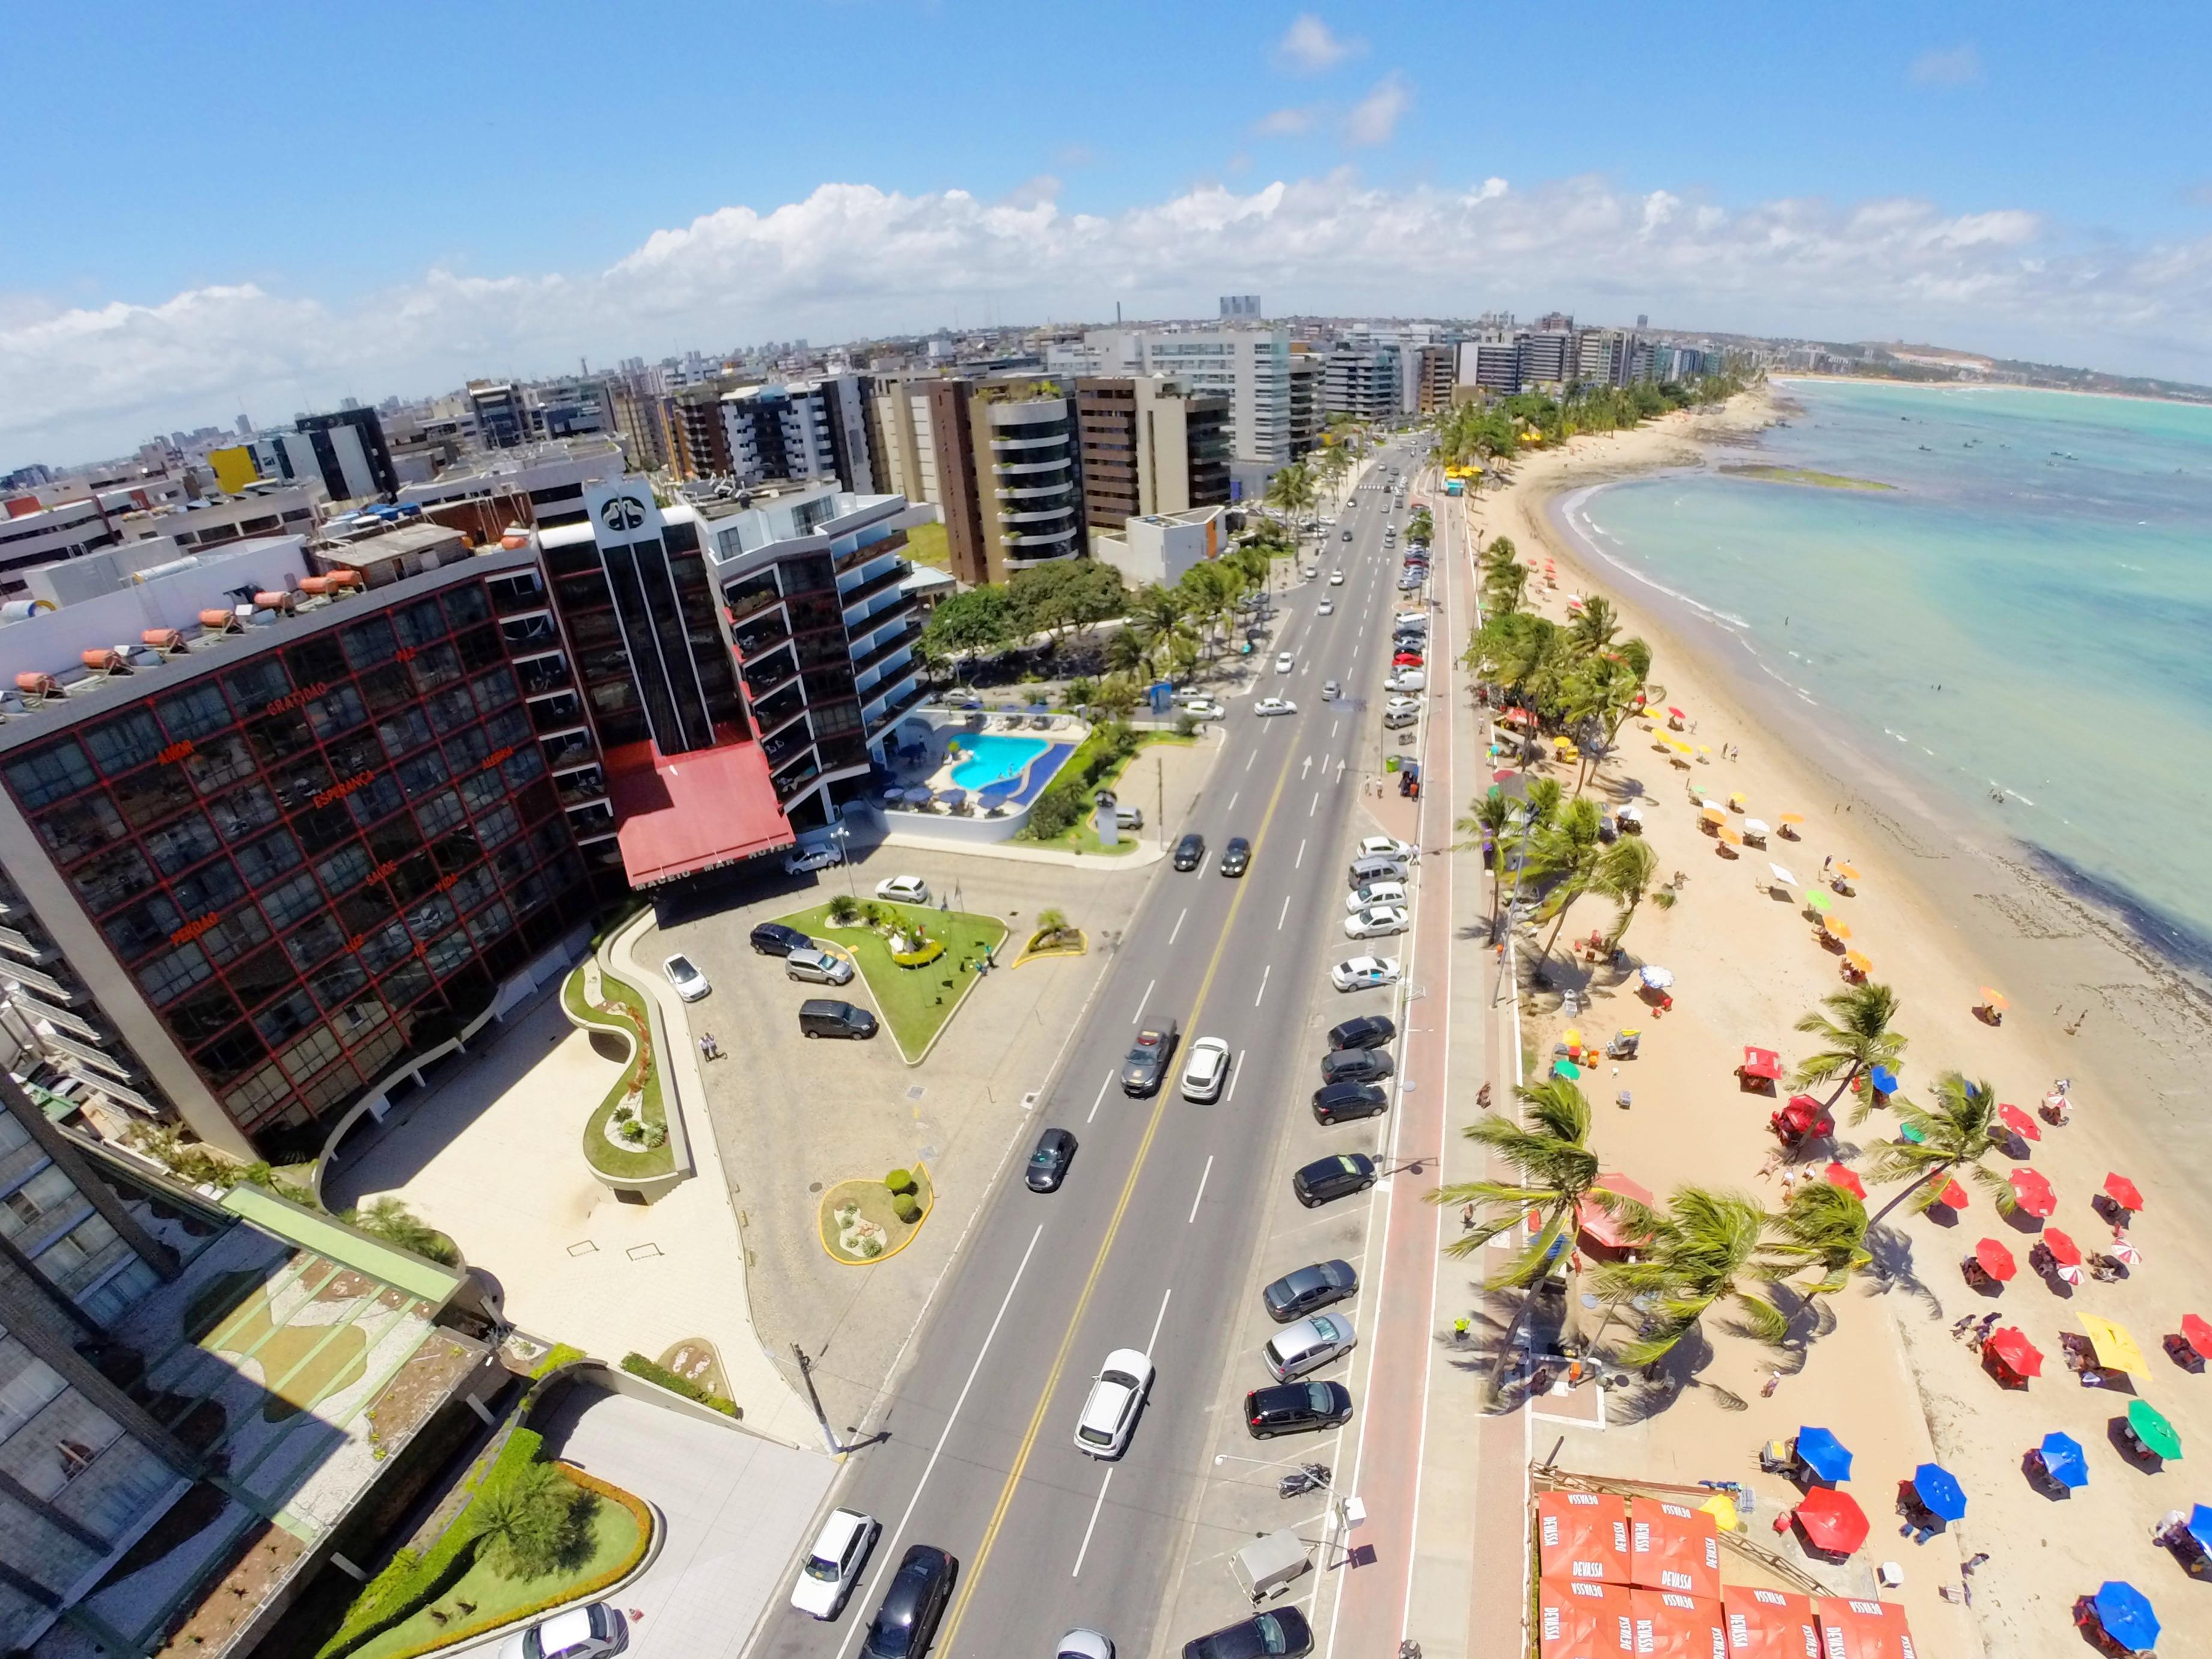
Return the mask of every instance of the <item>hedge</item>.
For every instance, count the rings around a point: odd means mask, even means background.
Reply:
[[[1121,721],[1110,721],[1097,726],[1050,785],[1034,802],[1026,834],[1034,839],[1050,839],[1079,821],[1088,808],[1090,792],[1103,777],[1136,753],[1140,741],[1137,732]]]
[[[946,946],[943,940],[933,939],[925,941],[919,949],[908,952],[892,952],[892,960],[902,969],[912,969],[927,965],[945,955]]]
[[[568,1344],[556,1343],[533,1365],[529,1374],[532,1380],[541,1378],[565,1365],[587,1357],[585,1351]]]
[[[633,1351],[622,1359],[622,1370],[734,1419],[742,1419],[743,1408],[728,1398],[714,1394],[689,1379]]]

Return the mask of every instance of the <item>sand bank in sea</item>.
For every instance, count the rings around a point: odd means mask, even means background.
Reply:
[[[1761,1349],[1720,1332],[1696,1388],[1646,1420],[1595,1431],[1559,1426],[1562,1466],[1662,1480],[1748,1480],[1760,1493],[1750,1536],[1794,1558],[1796,1547],[1768,1529],[1792,1489],[1756,1471],[1757,1447],[1808,1422],[1830,1425],[1860,1455],[1851,1487],[1877,1525],[1852,1567],[1814,1570],[1839,1589],[1870,1589],[1872,1563],[1897,1560],[1923,1652],[2071,1655],[2070,1600],[2110,1577],[2131,1577],[2178,1619],[2197,1589],[2146,1538],[2157,1517],[2195,1495],[2184,1469],[2149,1474],[2124,1464],[2106,1437],[2125,1398],[2080,1387],[2060,1364],[2057,1337],[2081,1308],[2126,1323],[2152,1357],[2136,1388],[2212,1454],[2212,1378],[2187,1376],[2158,1351],[2160,1338],[2212,1294],[2205,1176],[2212,1174],[2212,1116],[2198,1109],[2209,1042],[2198,998],[2106,918],[2039,879],[2016,850],[1976,848],[1942,822],[1940,810],[1854,750],[1712,613],[1633,580],[1564,531],[1560,505],[1588,487],[1658,468],[1707,465],[1713,445],[1747,445],[1777,411],[1763,391],[1705,416],[1686,414],[1518,460],[1511,486],[1467,503],[1472,526],[1559,562],[1559,587],[1536,586],[1539,609],[1562,617],[1565,593],[1604,592],[1654,647],[1667,701],[1688,711],[1713,758],[1685,775],[1631,727],[1598,787],[1614,795],[1631,780],[1650,799],[1649,837],[1666,869],[1690,876],[1677,908],[1638,915],[1627,948],[1676,971],[1676,1011],[1658,1018],[1600,973],[1583,1032],[1642,1026],[1643,1057],[1589,1079],[1604,1161],[1661,1194],[1687,1181],[1781,1196],[1779,1179],[1758,1174],[1777,1145],[1765,1127],[1774,1101],[1740,1091],[1732,1073],[1747,1042],[1805,1054],[1793,1021],[1841,983],[1837,957],[1817,943],[1796,886],[1788,902],[1770,896],[1770,860],[1814,880],[1829,854],[1861,870],[1860,896],[1837,901],[1855,937],[1903,1000],[1909,1093],[1954,1066],[2031,1108],[2057,1075],[2075,1079],[2075,1119],[2032,1150],[2061,1198],[2053,1224],[2090,1249],[2110,1240],[2088,1201],[2109,1169],[2134,1176],[2151,1204],[2132,1231],[2148,1261],[2124,1285],[2089,1284],[2063,1299],[2024,1269],[2033,1236],[1999,1217],[1978,1191],[1954,1227],[1893,1212],[1879,1242],[1882,1280],[1837,1299],[1834,1328],[1813,1343],[1805,1368],[1763,1397],[1772,1363]],[[1697,825],[1686,781],[1746,793],[1750,817],[1806,814],[1805,838],[1724,860]],[[1948,1332],[1954,1319],[1993,1310],[2026,1330],[2051,1362],[2027,1391],[2002,1393]],[[1930,1456],[1960,1475],[1972,1507],[1954,1534],[1919,1546],[1896,1535],[1895,1485]],[[2061,1506],[2037,1494],[2021,1476],[2021,1455],[2051,1429],[2070,1431],[2091,1451],[2093,1483]],[[1996,1298],[1967,1289],[1958,1263],[1984,1235],[2010,1245],[2024,1272]],[[1528,1016],[1530,1055],[1545,1055],[1568,1019],[1544,996]],[[1971,1013],[1983,984],[2008,991],[2014,1011],[1993,1030]],[[1983,1550],[1971,1612],[1937,1595]],[[1857,1129],[1838,1124],[1844,1152],[1893,1133],[1882,1114]],[[1569,939],[1609,919],[1593,901],[1570,915]]]

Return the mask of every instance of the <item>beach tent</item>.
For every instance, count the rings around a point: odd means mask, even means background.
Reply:
[[[1998,1240],[1984,1237],[1977,1243],[1972,1257],[1983,1272],[1991,1279],[2000,1282],[2008,1281],[2017,1274],[2017,1264],[2010,1250]]]
[[[2044,1470],[2052,1481],[2070,1490],[2087,1485],[2088,1477],[2085,1450],[2071,1436],[2056,1431],[2045,1435],[2035,1451]]]
[[[1816,1481],[1832,1484],[1850,1479],[1854,1455],[1829,1429],[1820,1426],[1802,1426],[1793,1445],[1797,1461]]]
[[[1637,1586],[1717,1599],[1720,1590],[1719,1544],[1713,1516],[1677,1503],[1638,1496],[1631,1504],[1631,1583]]]
[[[1779,1054],[1775,1051],[1747,1045],[1743,1049],[1744,1058],[1738,1069],[1739,1077],[1747,1081],[1754,1079],[1773,1082],[1780,1080],[1783,1070]]]
[[[1917,1468],[1909,1485],[1922,1506],[1948,1524],[1962,1519],[1966,1510],[1967,1499],[1955,1476],[1938,1464],[1924,1462]]]
[[[1710,1659],[1727,1652],[1725,1619],[1720,1600],[1637,1587],[1631,1591],[1632,1619],[1634,1629],[1635,1651],[1641,1659]]]
[[[1848,1192],[1863,1201],[1866,1196],[1863,1182],[1855,1172],[1841,1163],[1832,1161],[1825,1168],[1824,1177],[1829,1184]]]
[[[1794,1511],[1795,1521],[1809,1548],[1834,1555],[1850,1555],[1865,1543],[1871,1527],[1868,1518],[1854,1498],[1832,1486],[1817,1486],[1809,1491]]]
[[[2139,1212],[2146,1206],[2139,1189],[2131,1180],[2116,1173],[2108,1173],[2102,1189],[2106,1196],[2122,1209],[2130,1212]]]
[[[2028,1379],[2039,1376],[2044,1356],[2018,1328],[2002,1328],[1996,1331],[1985,1343],[1983,1350],[1985,1364],[1998,1373],[2000,1382],[2025,1383]]]
[[[2038,1171],[2021,1167],[2011,1171],[2008,1180],[2020,1209],[2038,1218],[2046,1218],[2055,1212],[2057,1198],[2049,1181]]]
[[[1946,1179],[1945,1183],[1931,1203],[1931,1206],[1938,1205],[1957,1211],[1962,1211],[1969,1206],[1968,1196],[1965,1188],[1954,1179]]]
[[[1811,1597],[1794,1592],[1731,1584],[1723,1588],[1722,1604],[1728,1641],[1726,1659],[1810,1659],[1820,1653],[1816,1616]]]
[[[2016,1105],[2002,1103],[1997,1109],[2000,1120],[2018,1135],[2028,1141],[2040,1141],[2039,1127],[2032,1115]]]
[[[1546,1579],[1584,1580],[1626,1584],[1630,1576],[1628,1506],[1626,1498],[1615,1494],[1554,1491],[1538,1494],[1537,1521],[1540,1576]]]
[[[1628,1588],[1609,1583],[1545,1577],[1540,1580],[1536,1613],[1540,1659],[1622,1659],[1635,1654],[1631,1595]]]
[[[2077,1314],[2078,1322],[2087,1336],[2100,1368],[2125,1371],[2135,1376],[2148,1377],[2148,1366],[2138,1345],[2124,1326],[2085,1311]]]
[[[1822,1659],[1915,1659],[1915,1650],[1903,1608],[1897,1603],[1855,1598],[1819,1597],[1813,1604],[1820,1631]]]
[[[1587,1195],[1577,1203],[1577,1228],[1583,1244],[1616,1252],[1638,1247],[1649,1240],[1649,1231],[1639,1228],[1631,1231],[1628,1224]],[[1619,1194],[1649,1208],[1656,1203],[1652,1193],[1623,1175],[1607,1174],[1597,1177],[1595,1187]]]
[[[2154,1649],[2162,1628],[2147,1596],[2126,1581],[2106,1581],[2090,1600],[2090,1608],[2105,1636],[2121,1648],[2139,1653]]]

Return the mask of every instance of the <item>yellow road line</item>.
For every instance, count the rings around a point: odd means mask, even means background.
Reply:
[[[961,1575],[963,1589],[937,1645],[949,1656],[967,1607],[972,1601],[1060,1381],[1079,1329],[1117,1235],[1170,1099],[1172,1079],[1164,1075],[1153,1111],[1107,1229],[975,1557]],[[1250,887],[1241,883],[1188,1018],[1188,1030],[1194,1032],[1243,902]],[[1253,838],[1255,860],[1267,836],[1294,765],[1295,755],[1288,752],[1261,827]]]

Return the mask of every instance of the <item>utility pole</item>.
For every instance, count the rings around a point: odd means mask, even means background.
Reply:
[[[1156,836],[1164,846],[1167,826],[1164,813],[1164,759],[1156,754]]]
[[[812,1376],[810,1358],[798,1342],[793,1341],[792,1346],[809,1398],[828,1449],[835,1455],[845,1451],[831,1429]]]

